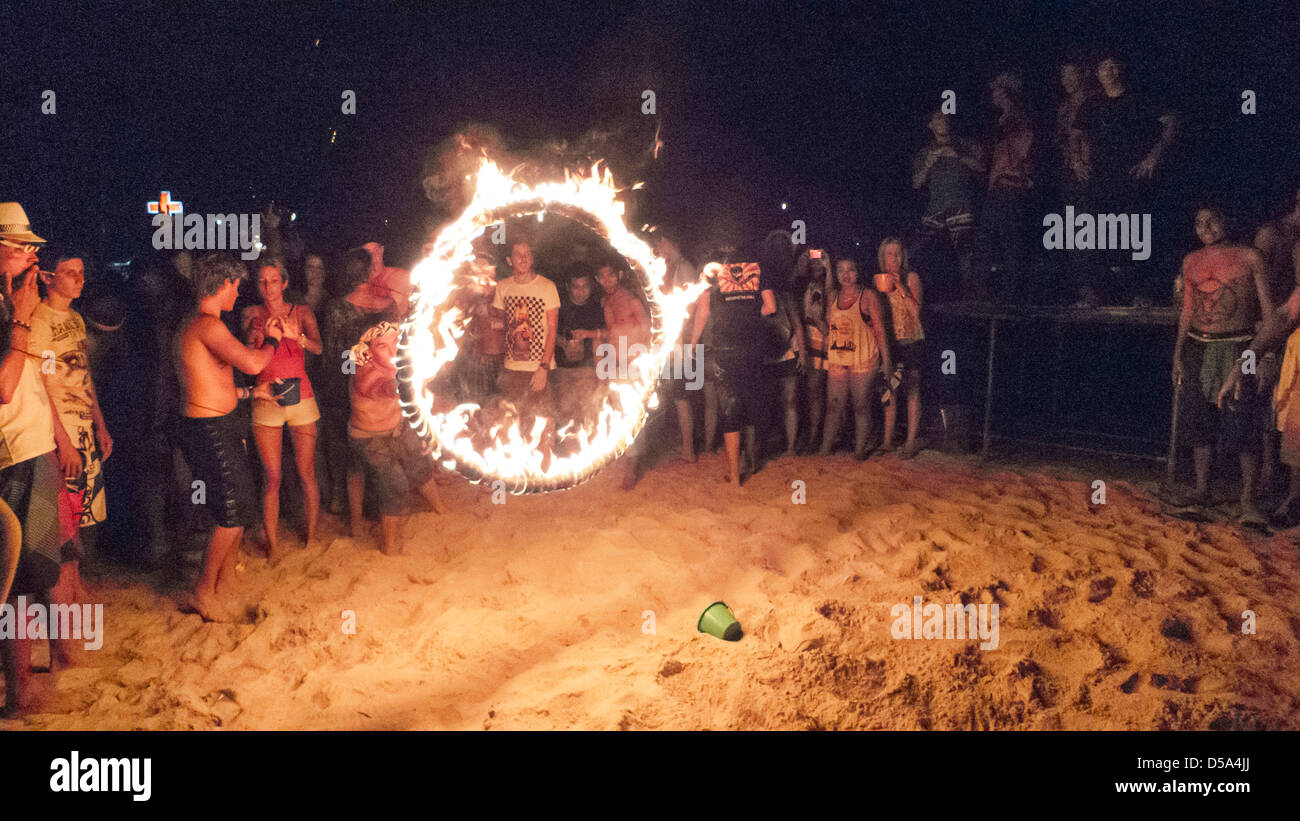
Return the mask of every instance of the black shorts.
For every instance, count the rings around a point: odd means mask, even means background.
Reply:
[[[754,423],[757,410],[763,406],[762,386],[763,371],[761,360],[750,349],[738,348],[714,348],[706,353],[706,372],[716,385],[717,393],[719,425],[723,433],[734,433]]]
[[[901,369],[902,380],[901,387],[909,387],[919,386],[924,357],[924,340],[914,340],[912,341],[898,343],[895,350],[895,369]]]
[[[1201,381],[1202,366],[1211,345],[1231,345],[1229,355],[1219,357],[1234,359],[1249,346],[1249,342],[1221,343],[1205,343],[1189,337],[1184,343],[1182,360],[1183,376],[1179,399],[1179,416],[1180,438],[1194,446],[1212,446],[1228,453],[1258,453],[1261,449],[1262,433],[1268,418],[1269,396],[1259,397],[1256,375],[1243,375],[1240,384],[1241,400],[1226,400],[1222,409],[1206,393]],[[1215,393],[1221,379],[1209,384],[1210,393]]]
[[[196,496],[200,488],[192,488],[191,502],[204,505],[218,526],[229,528],[253,525],[257,513],[254,492],[254,478],[251,474],[245,440],[248,426],[233,412],[217,417],[180,417],[177,429],[181,448],[194,479],[203,482],[201,496]]]
[[[778,380],[796,376],[797,374],[798,357],[771,363],[765,364],[764,369],[768,378],[774,380]]]
[[[670,376],[659,379],[657,389],[661,402],[687,401],[689,397],[686,380]]]

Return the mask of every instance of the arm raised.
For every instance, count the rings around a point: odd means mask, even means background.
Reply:
[[[211,318],[210,321],[204,322],[200,329],[200,339],[213,355],[244,373],[249,374],[258,374],[270,363],[282,332],[279,323],[273,320],[266,325],[267,339],[275,342],[256,348],[248,347],[239,342],[219,319]]]

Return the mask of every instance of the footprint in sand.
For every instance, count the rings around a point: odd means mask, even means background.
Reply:
[[[1100,603],[1110,596],[1116,583],[1115,579],[1111,577],[1106,577],[1091,582],[1089,592],[1088,601],[1091,603]]]
[[[1030,610],[1030,617],[1037,620],[1041,624],[1046,627],[1053,629],[1060,629],[1060,618],[1049,608]]]
[[[1177,676],[1153,673],[1150,678],[1150,684],[1157,688],[1190,694],[1196,694],[1198,678],[1194,677],[1181,678]]]
[[[1162,623],[1160,631],[1162,635],[1168,638],[1184,642],[1192,642],[1192,635],[1190,627],[1186,622],[1178,618],[1170,617]]]
[[[1131,588],[1134,594],[1140,598],[1146,599],[1152,597],[1154,590],[1154,575],[1151,571],[1142,570],[1134,572],[1131,582]]]

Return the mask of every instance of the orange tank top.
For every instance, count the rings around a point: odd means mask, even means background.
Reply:
[[[889,300],[893,324],[894,338],[900,343],[924,340],[924,332],[920,321],[919,310],[915,302],[904,293],[901,285],[886,294]]]
[[[861,292],[850,308],[840,308],[840,295],[836,295],[829,306],[828,317],[829,332],[826,358],[829,365],[846,366],[854,370],[867,370],[876,365],[878,352],[874,336],[868,323],[861,313],[860,304],[865,292]]]

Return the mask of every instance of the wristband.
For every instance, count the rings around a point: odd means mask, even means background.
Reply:
[[[264,339],[263,345],[270,345],[274,350],[278,350],[278,347],[280,343],[280,340],[276,338],[267,336]]]
[[[12,319],[11,322],[12,325],[20,328],[29,332],[32,330],[31,325],[27,323],[17,319]]]

